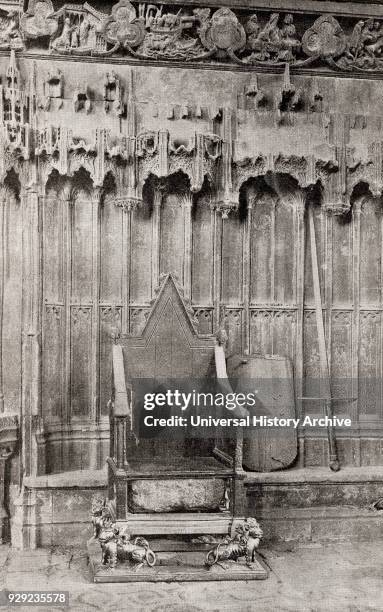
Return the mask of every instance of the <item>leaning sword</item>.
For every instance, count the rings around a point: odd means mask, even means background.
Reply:
[[[313,205],[309,204],[308,209],[311,255],[312,271],[317,329],[321,369],[321,375],[325,386],[324,391],[325,413],[332,420],[333,416],[330,377],[323,319],[321,294],[318,265],[316,241],[313,212]],[[336,442],[335,431],[333,425],[328,423],[327,430],[329,453],[329,466],[332,471],[340,471],[340,466]]]

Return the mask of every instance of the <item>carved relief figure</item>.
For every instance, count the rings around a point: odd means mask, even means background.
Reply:
[[[365,22],[361,20],[357,22],[348,41],[344,56],[340,58],[338,65],[341,67],[350,67],[355,66],[359,68],[364,68],[369,69],[383,65],[382,51],[383,45],[383,26],[382,22],[376,21],[370,19]]]
[[[89,30],[90,32],[91,27],[88,16],[85,16],[80,25],[79,30],[79,37],[80,47],[87,47],[89,35]]]
[[[279,59],[283,59],[287,61],[292,60],[299,51],[301,47],[301,44],[297,37],[296,26],[295,28],[293,17],[291,14],[287,14],[284,18],[283,25],[280,31],[282,40],[281,41],[281,51],[279,55]]]
[[[195,57],[199,55],[203,52],[203,48],[197,36],[188,34],[187,35],[186,30],[190,30],[198,21],[198,17],[194,15],[184,15],[181,8],[177,13],[163,13],[163,7],[159,8],[150,5],[146,11],[145,20],[145,26],[147,33],[141,46],[138,53],[151,57],[182,58],[187,59]]]
[[[56,50],[65,49],[69,48],[71,45],[71,32],[72,30],[69,18],[65,18],[63,29],[60,36],[52,42],[52,48]]]
[[[250,63],[255,60],[264,61],[280,62],[293,61],[296,57],[301,48],[301,44],[297,37],[296,30],[292,14],[287,14],[284,18],[282,27],[278,28],[279,13],[273,13],[265,26],[262,30],[258,23],[258,19],[253,15],[248,21],[246,25],[246,30],[249,35],[247,42],[247,48],[254,52],[245,60]]]
[[[14,49],[18,50],[23,48],[23,46],[18,27],[19,25],[18,13],[15,11],[11,11],[7,14],[3,13],[3,11],[0,11],[0,49]]]
[[[122,115],[124,110],[122,98],[122,91],[119,79],[114,71],[112,71],[107,73],[105,78],[104,85],[104,107],[106,112],[112,111],[113,109],[117,116]]]
[[[87,53],[92,54],[98,54],[102,55],[106,50],[106,42],[101,33],[101,26],[107,15],[95,9],[86,3],[83,5],[65,5],[55,13],[55,17],[60,25],[59,30],[60,34],[51,44],[51,48],[60,53],[67,53],[82,55]]]
[[[246,45],[247,49],[255,51],[256,50],[260,50],[260,46],[259,37],[261,31],[261,27],[258,20],[258,16],[254,13],[248,20],[245,25],[245,31],[247,35],[247,43]]]

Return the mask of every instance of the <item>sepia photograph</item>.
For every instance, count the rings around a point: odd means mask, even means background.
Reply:
[[[107,612],[377,612],[383,610],[383,50],[383,0],[151,0],[150,4],[131,0],[0,0],[0,610]]]

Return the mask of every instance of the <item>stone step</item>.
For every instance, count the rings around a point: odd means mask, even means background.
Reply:
[[[383,511],[378,511],[350,506],[317,506],[310,508],[278,508],[254,514],[261,524],[264,534],[263,543],[283,541],[294,542],[323,542],[350,541],[361,541],[374,540],[383,536]]]

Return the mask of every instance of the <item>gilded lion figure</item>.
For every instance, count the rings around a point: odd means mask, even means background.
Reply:
[[[205,561],[206,566],[211,567],[216,564],[220,565],[226,569],[226,567],[220,562],[231,561],[237,561],[241,558],[245,558],[246,564],[250,566],[255,560],[255,552],[258,547],[263,534],[261,527],[255,518],[250,517],[236,527],[236,532],[233,538],[229,538],[224,542],[218,544],[207,553]]]
[[[112,512],[105,499],[97,497],[92,501],[92,515],[93,537],[98,540],[101,548],[101,564],[107,566],[112,570],[116,567],[119,561],[126,561],[135,566],[136,571],[144,565],[152,568],[156,563],[156,555],[151,549],[148,541],[144,538],[139,536],[132,540],[126,526],[120,533],[120,529],[114,521],[112,516]]]

